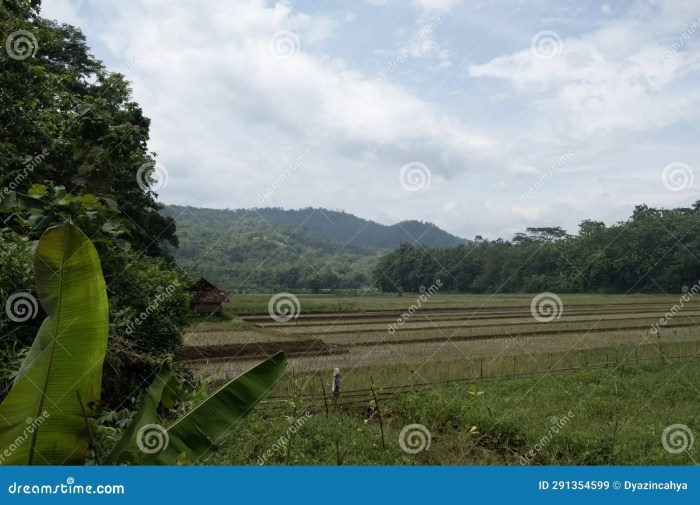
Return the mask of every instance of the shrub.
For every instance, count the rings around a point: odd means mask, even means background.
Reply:
[[[37,310],[27,308],[35,313],[24,322],[13,321],[8,315],[6,309],[9,299],[14,293],[25,292],[36,299],[36,294],[34,290],[31,249],[28,243],[11,232],[0,232],[0,384],[0,401],[4,398],[8,390],[15,372],[18,368],[24,353],[31,343],[42,319],[41,310],[37,304]]]

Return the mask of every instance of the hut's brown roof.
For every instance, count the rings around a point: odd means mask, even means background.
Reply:
[[[189,288],[189,289],[193,294],[193,303],[222,303],[228,301],[229,299],[225,292],[224,292],[205,279],[201,278],[193,281]]]

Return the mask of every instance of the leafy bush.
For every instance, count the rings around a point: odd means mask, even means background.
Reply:
[[[182,330],[189,324],[190,311],[189,307],[190,295],[188,289],[189,283],[185,277],[162,260],[147,257],[131,252],[123,252],[110,259],[105,272],[111,311],[111,333],[135,344],[141,351],[161,353],[176,351],[181,344]]]
[[[42,319],[38,313],[39,309],[25,322],[13,321],[8,315],[6,309],[10,296],[16,293],[25,292],[35,298],[32,268],[31,249],[29,243],[10,233],[0,233],[0,385],[0,400],[4,397],[26,349],[31,343]]]
[[[167,265],[163,260],[146,257],[135,253],[122,251],[109,257],[104,266],[110,305],[110,340],[104,371],[104,389],[103,400],[106,406],[121,407],[124,401],[135,395],[151,382],[163,363],[169,363],[172,367],[173,356],[182,343],[182,333],[190,319],[188,283],[184,276]]]

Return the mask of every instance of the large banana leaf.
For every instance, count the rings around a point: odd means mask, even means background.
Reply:
[[[283,374],[286,366],[286,356],[280,352],[226,384],[190,412],[168,427],[162,450],[144,456],[140,462],[153,465],[167,465],[197,463],[215,451],[218,443],[261,399],[268,394]],[[141,418],[141,424],[155,421]]]
[[[106,350],[108,330],[108,304],[105,284],[98,255],[92,243],[79,228],[70,223],[48,229],[42,236],[35,251],[34,266],[39,300],[47,315],[8,395],[0,406],[0,450],[9,449],[3,455],[2,464],[19,465],[40,465],[83,464],[88,444],[88,432],[84,411],[88,410],[87,403],[100,399],[102,366]]]

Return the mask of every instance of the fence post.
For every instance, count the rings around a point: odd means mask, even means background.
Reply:
[[[320,378],[320,380],[322,391],[326,417],[328,417],[329,413],[328,405],[325,387],[322,378]]]
[[[373,379],[374,378],[370,377],[371,383],[371,389],[375,407],[377,411],[380,427],[382,446],[383,450],[386,450],[384,433],[383,426],[383,421],[380,408],[375,390]]]
[[[483,377],[484,379],[483,372],[483,358],[480,358],[480,370],[479,374],[480,382],[483,382]]]

